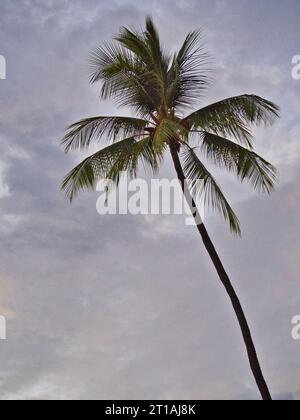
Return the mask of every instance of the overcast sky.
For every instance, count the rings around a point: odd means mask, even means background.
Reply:
[[[281,119],[270,129],[256,131],[256,150],[279,167],[280,181],[277,190],[270,198],[257,196],[244,185],[240,186],[226,176],[220,180],[240,217],[243,233],[242,239],[232,238],[226,225],[215,214],[207,218],[207,226],[244,305],[267,380],[275,398],[300,398],[300,343],[291,339],[291,318],[300,312],[300,227],[299,222],[300,176],[299,166],[300,150],[300,81],[291,79],[292,57],[300,53],[299,36],[300,0],[178,0],[142,1],[120,0],[0,0],[0,52],[7,60],[7,80],[0,80],[0,313],[7,318],[7,341],[0,341],[0,398],[5,399],[203,399],[259,398],[258,393],[250,372],[240,332],[229,301],[204,250],[195,228],[185,226],[182,218],[168,217],[99,216],[96,211],[97,194],[84,194],[71,206],[59,190],[61,179],[82,156],[79,152],[65,157],[60,146],[65,127],[82,117],[123,112],[110,103],[100,103],[97,87],[88,85],[87,58],[89,51],[111,37],[123,25],[143,26],[146,14],[152,14],[167,48],[173,49],[179,46],[188,30],[203,28],[207,47],[213,58],[215,83],[198,106],[226,97],[246,93],[254,93],[276,102],[282,108]],[[173,177],[172,167],[167,163],[161,172]]]

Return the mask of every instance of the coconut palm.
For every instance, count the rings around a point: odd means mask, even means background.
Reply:
[[[263,399],[270,400],[271,396],[261,369],[248,324],[239,300],[197,209],[196,203],[200,196],[209,207],[220,212],[234,234],[240,235],[241,231],[238,219],[212,174],[200,159],[200,154],[220,168],[235,173],[240,181],[247,181],[259,192],[271,193],[276,180],[276,169],[264,159],[254,152],[251,128],[259,124],[270,125],[279,115],[279,108],[271,102],[256,95],[244,95],[228,98],[190,113],[210,82],[207,55],[201,45],[201,34],[197,31],[189,33],[179,51],[172,55],[165,52],[161,44],[158,33],[151,18],[147,18],[145,30],[140,32],[133,29],[121,28],[119,33],[113,40],[96,49],[90,56],[91,83],[101,82],[101,99],[115,99],[120,106],[131,107],[133,117],[99,116],[84,119],[70,126],[63,140],[63,146],[66,152],[76,149],[87,149],[91,144],[100,143],[105,137],[106,143],[97,152],[84,160],[65,177],[62,187],[71,202],[81,190],[94,190],[99,180],[108,179],[118,184],[122,173],[126,172],[131,177],[135,177],[140,163],[150,167],[155,174],[168,150],[171,154],[177,175],[186,199],[189,203],[204,245],[231,300],[243,335],[252,371]],[[201,178],[202,183],[195,182]]]

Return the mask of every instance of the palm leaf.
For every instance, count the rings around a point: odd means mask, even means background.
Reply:
[[[277,177],[277,173],[276,168],[264,159],[254,152],[243,147],[227,139],[207,132],[203,132],[202,137],[202,143],[201,148],[209,159],[220,167],[236,173],[241,181],[247,180],[252,184],[254,188],[260,192],[265,192],[269,193],[273,190]]]
[[[116,40],[108,43],[92,52],[90,57],[91,83],[102,81],[101,97],[104,99],[113,98],[122,106],[129,106],[135,108],[137,112],[143,115],[149,115],[160,107],[162,97],[161,94],[161,84],[156,74],[151,66],[145,64],[142,57],[129,50],[129,48],[118,44]]]
[[[141,70],[141,67],[132,53],[125,48],[115,42],[105,42],[103,46],[97,48],[91,52],[89,57],[90,79],[91,84],[105,80],[115,76],[125,71],[131,72],[135,74]]]
[[[170,58],[166,56],[161,45],[161,44],[158,32],[155,26],[151,17],[147,17],[146,22],[146,30],[144,34],[147,46],[149,51],[150,51],[150,55],[153,67],[163,83],[164,85],[165,79],[164,81],[169,66]]]
[[[139,161],[143,164],[144,168],[150,167],[153,173],[157,172],[159,164],[163,157],[163,151],[160,154],[155,151],[152,146],[152,141],[151,137],[148,137],[134,143],[130,149],[128,149],[123,153],[119,154],[110,168],[106,176],[107,179],[113,182],[117,185],[119,184],[121,174],[126,172],[130,178],[135,178],[137,175]]]
[[[62,143],[66,152],[75,149],[83,149],[88,148],[93,140],[99,141],[105,134],[107,141],[115,141],[122,138],[130,136],[139,136],[143,135],[148,124],[148,121],[142,119],[123,117],[107,116],[109,117],[96,117],[84,119],[71,125],[62,141]]]
[[[226,221],[228,221],[231,231],[239,236],[241,233],[239,221],[233,210],[227,201],[216,181],[200,160],[192,148],[186,146],[183,153],[184,160],[183,165],[185,174],[187,179],[190,184],[193,196],[196,198],[200,195],[204,200],[204,202],[207,206],[219,211]]]
[[[111,168],[117,159],[122,155],[128,155],[128,153],[136,142],[134,138],[128,138],[120,142],[111,145],[97,152],[84,160],[71,171],[64,179],[62,185],[62,189],[71,202],[78,195],[79,191],[86,190],[95,190],[96,184],[100,179],[105,179]]]
[[[243,95],[226,99],[203,108],[191,114],[184,119],[184,123],[192,130],[202,129],[215,134],[223,136],[232,136],[239,141],[246,144],[250,148],[252,144],[252,135],[248,128],[249,126],[254,124],[258,125],[262,123],[266,125],[272,123],[275,118],[279,116],[279,108],[273,103],[255,95]]]
[[[85,190],[94,190],[98,181],[103,180],[107,180],[112,181],[118,184],[121,172],[128,172],[131,177],[136,176],[139,159],[145,164],[149,165],[154,172],[157,170],[159,161],[162,157],[154,152],[151,145],[151,138],[149,137],[138,141],[134,138],[128,138],[113,144],[99,151],[87,158],[73,169],[64,179],[62,184],[62,188],[71,202],[77,196],[80,191]]]
[[[168,85],[167,100],[170,108],[189,106],[191,106],[194,100],[197,100],[202,91],[207,88],[210,80],[208,76],[209,70],[209,56],[204,50],[201,44],[201,34],[199,31],[195,31],[188,34],[180,50],[174,57],[168,73]]]
[[[181,125],[179,121],[172,120],[168,118],[163,118],[160,122],[156,127],[153,136],[153,145],[154,149],[159,151],[163,150],[164,146],[166,146],[169,141],[174,140],[182,141],[188,137],[188,131]]]

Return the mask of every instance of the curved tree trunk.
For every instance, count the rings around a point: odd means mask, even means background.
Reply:
[[[215,248],[210,238],[205,226],[202,222],[199,225],[200,216],[195,203],[187,188],[185,188],[186,180],[179,157],[177,146],[171,143],[170,146],[171,153],[176,171],[184,193],[185,197],[190,205],[194,217],[197,222],[197,227],[203,241],[205,247],[218,273],[220,279],[230,298],[238,320],[243,336],[246,347],[251,368],[263,400],[272,400],[270,393],[261,369],[249,327],[239,299],[233,287],[221,261]]]

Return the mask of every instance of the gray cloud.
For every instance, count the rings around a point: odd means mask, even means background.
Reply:
[[[300,309],[298,258],[300,252],[298,210],[299,194],[299,103],[300,83],[291,79],[291,57],[297,53],[299,1],[287,2],[251,2],[231,0],[165,2],[151,1],[46,1],[22,0],[17,3],[2,0],[0,18],[0,51],[7,59],[9,79],[0,82],[0,235],[0,311],[8,317],[8,341],[0,343],[1,364],[0,397],[30,399],[87,398],[258,398],[256,388],[250,375],[240,336],[232,310],[194,230],[185,226],[181,218],[99,217],[95,211],[96,194],[84,195],[70,207],[59,190],[60,179],[81,156],[65,156],[60,149],[59,141],[66,125],[83,116],[121,112],[111,104],[99,103],[96,89],[88,86],[86,59],[89,50],[114,34],[122,24],[141,26],[147,13],[154,15],[168,48],[178,47],[186,32],[200,26],[204,28],[208,45],[214,57],[216,82],[202,103],[239,93],[254,92],[278,102],[282,108],[282,118],[273,129],[257,131],[258,150],[277,164],[281,171],[281,186],[270,199],[254,197],[245,186],[239,187],[227,176],[222,178],[223,186],[235,203],[241,217],[244,233],[243,240],[231,238],[224,225],[214,217],[208,219],[209,228],[241,296],[251,323],[265,371],[277,398],[299,398],[299,343],[292,341],[290,320]],[[167,162],[161,174],[171,174],[171,167]]]

